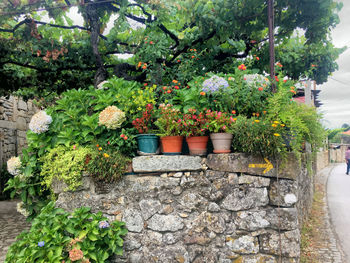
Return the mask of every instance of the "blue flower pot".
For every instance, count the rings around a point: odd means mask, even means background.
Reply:
[[[159,137],[153,134],[140,134],[138,135],[137,136],[137,140],[139,151],[143,153],[152,154],[156,154],[157,150],[159,146]]]

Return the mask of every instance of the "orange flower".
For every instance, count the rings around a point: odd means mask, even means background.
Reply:
[[[126,136],[123,134],[121,134],[120,137],[123,138]]]
[[[179,88],[179,86],[174,86],[174,88],[178,90]]]
[[[177,60],[178,63],[182,62],[180,61],[182,60]]]
[[[232,110],[232,114],[236,114],[236,111],[234,110]]]
[[[204,96],[205,94],[206,96],[206,93],[202,91],[201,93],[200,91],[200,95]]]
[[[191,58],[195,58],[195,56],[191,56]]]
[[[147,69],[147,65],[143,65],[142,69]]]
[[[138,66],[138,68],[142,66],[142,62],[138,62],[137,68]]]
[[[261,87],[258,88],[259,91],[263,91],[263,88]]]
[[[195,52],[198,50],[194,49],[192,50]]]
[[[259,61],[261,59],[259,57],[255,57],[257,58],[255,59]]]
[[[172,82],[176,84],[177,83],[179,82],[176,80],[172,80]]]
[[[126,136],[124,136],[124,140],[127,140],[129,138]]]
[[[98,150],[101,151],[102,151],[102,147],[99,147]]]
[[[96,147],[99,147],[99,144],[96,144]]]
[[[165,86],[163,86],[162,89],[165,90],[168,88]]]
[[[167,93],[171,93],[172,91],[171,90],[167,90]]]
[[[266,112],[268,111],[263,111],[264,114],[268,113]]]

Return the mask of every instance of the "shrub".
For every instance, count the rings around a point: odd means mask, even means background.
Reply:
[[[69,188],[65,190],[70,190],[74,191],[77,187],[81,185],[81,179],[84,168],[87,155],[91,153],[91,149],[78,146],[73,146],[72,148],[68,148],[64,146],[58,146],[50,151],[40,159],[43,163],[41,170],[41,176],[45,179],[41,182],[48,188],[50,188],[53,180],[55,178],[66,183]]]
[[[33,221],[31,229],[23,232],[17,237],[17,241],[10,246],[5,261],[7,263],[30,262],[94,262],[107,262],[113,254],[122,255],[123,239],[127,232],[124,223],[118,221],[108,222],[107,218],[103,217],[101,212],[94,214],[90,212],[90,208],[84,207],[76,210],[72,213],[66,212],[62,209],[55,208],[54,202],[50,202]]]
[[[110,182],[115,181],[121,178],[128,168],[131,163],[131,159],[128,157],[123,155],[119,152],[109,145],[104,146],[96,145],[96,148],[92,152],[90,156],[88,156],[86,169],[87,173],[91,176],[96,180],[101,180]]]

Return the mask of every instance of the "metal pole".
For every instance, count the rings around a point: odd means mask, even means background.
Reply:
[[[274,81],[275,75],[275,59],[274,40],[274,0],[268,0],[268,17],[269,37],[269,44],[270,64],[270,76],[272,80],[273,81]],[[276,91],[276,87],[274,84],[274,82],[272,82],[272,86],[271,88],[273,93],[277,92]]]

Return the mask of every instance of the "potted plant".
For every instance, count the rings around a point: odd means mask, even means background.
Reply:
[[[182,114],[179,110],[174,108],[172,104],[161,104],[159,107],[159,116],[155,124],[158,128],[161,142],[161,147],[163,154],[168,155],[174,155],[181,154],[183,140],[182,131]]]
[[[231,129],[235,120],[233,116],[225,112],[221,112],[208,110],[206,112],[206,116],[208,120],[208,129],[210,133],[210,137],[214,148],[213,153],[227,153],[231,152],[231,143],[233,136],[231,132]]]
[[[184,115],[183,120],[183,133],[186,137],[186,141],[188,145],[189,149],[190,155],[206,155],[207,151],[207,145],[209,137],[206,134],[208,130],[207,128],[208,122],[205,113],[201,112],[198,113],[196,109],[189,109],[188,111],[189,113]]]
[[[142,112],[142,117],[133,120],[132,125],[136,128],[139,133],[137,136],[138,149],[138,154],[141,155],[146,155],[157,154],[158,149],[159,145],[158,140],[159,139],[157,135],[153,133],[152,132],[152,127],[154,120],[154,115],[153,104],[147,104],[146,106],[146,110]]]

